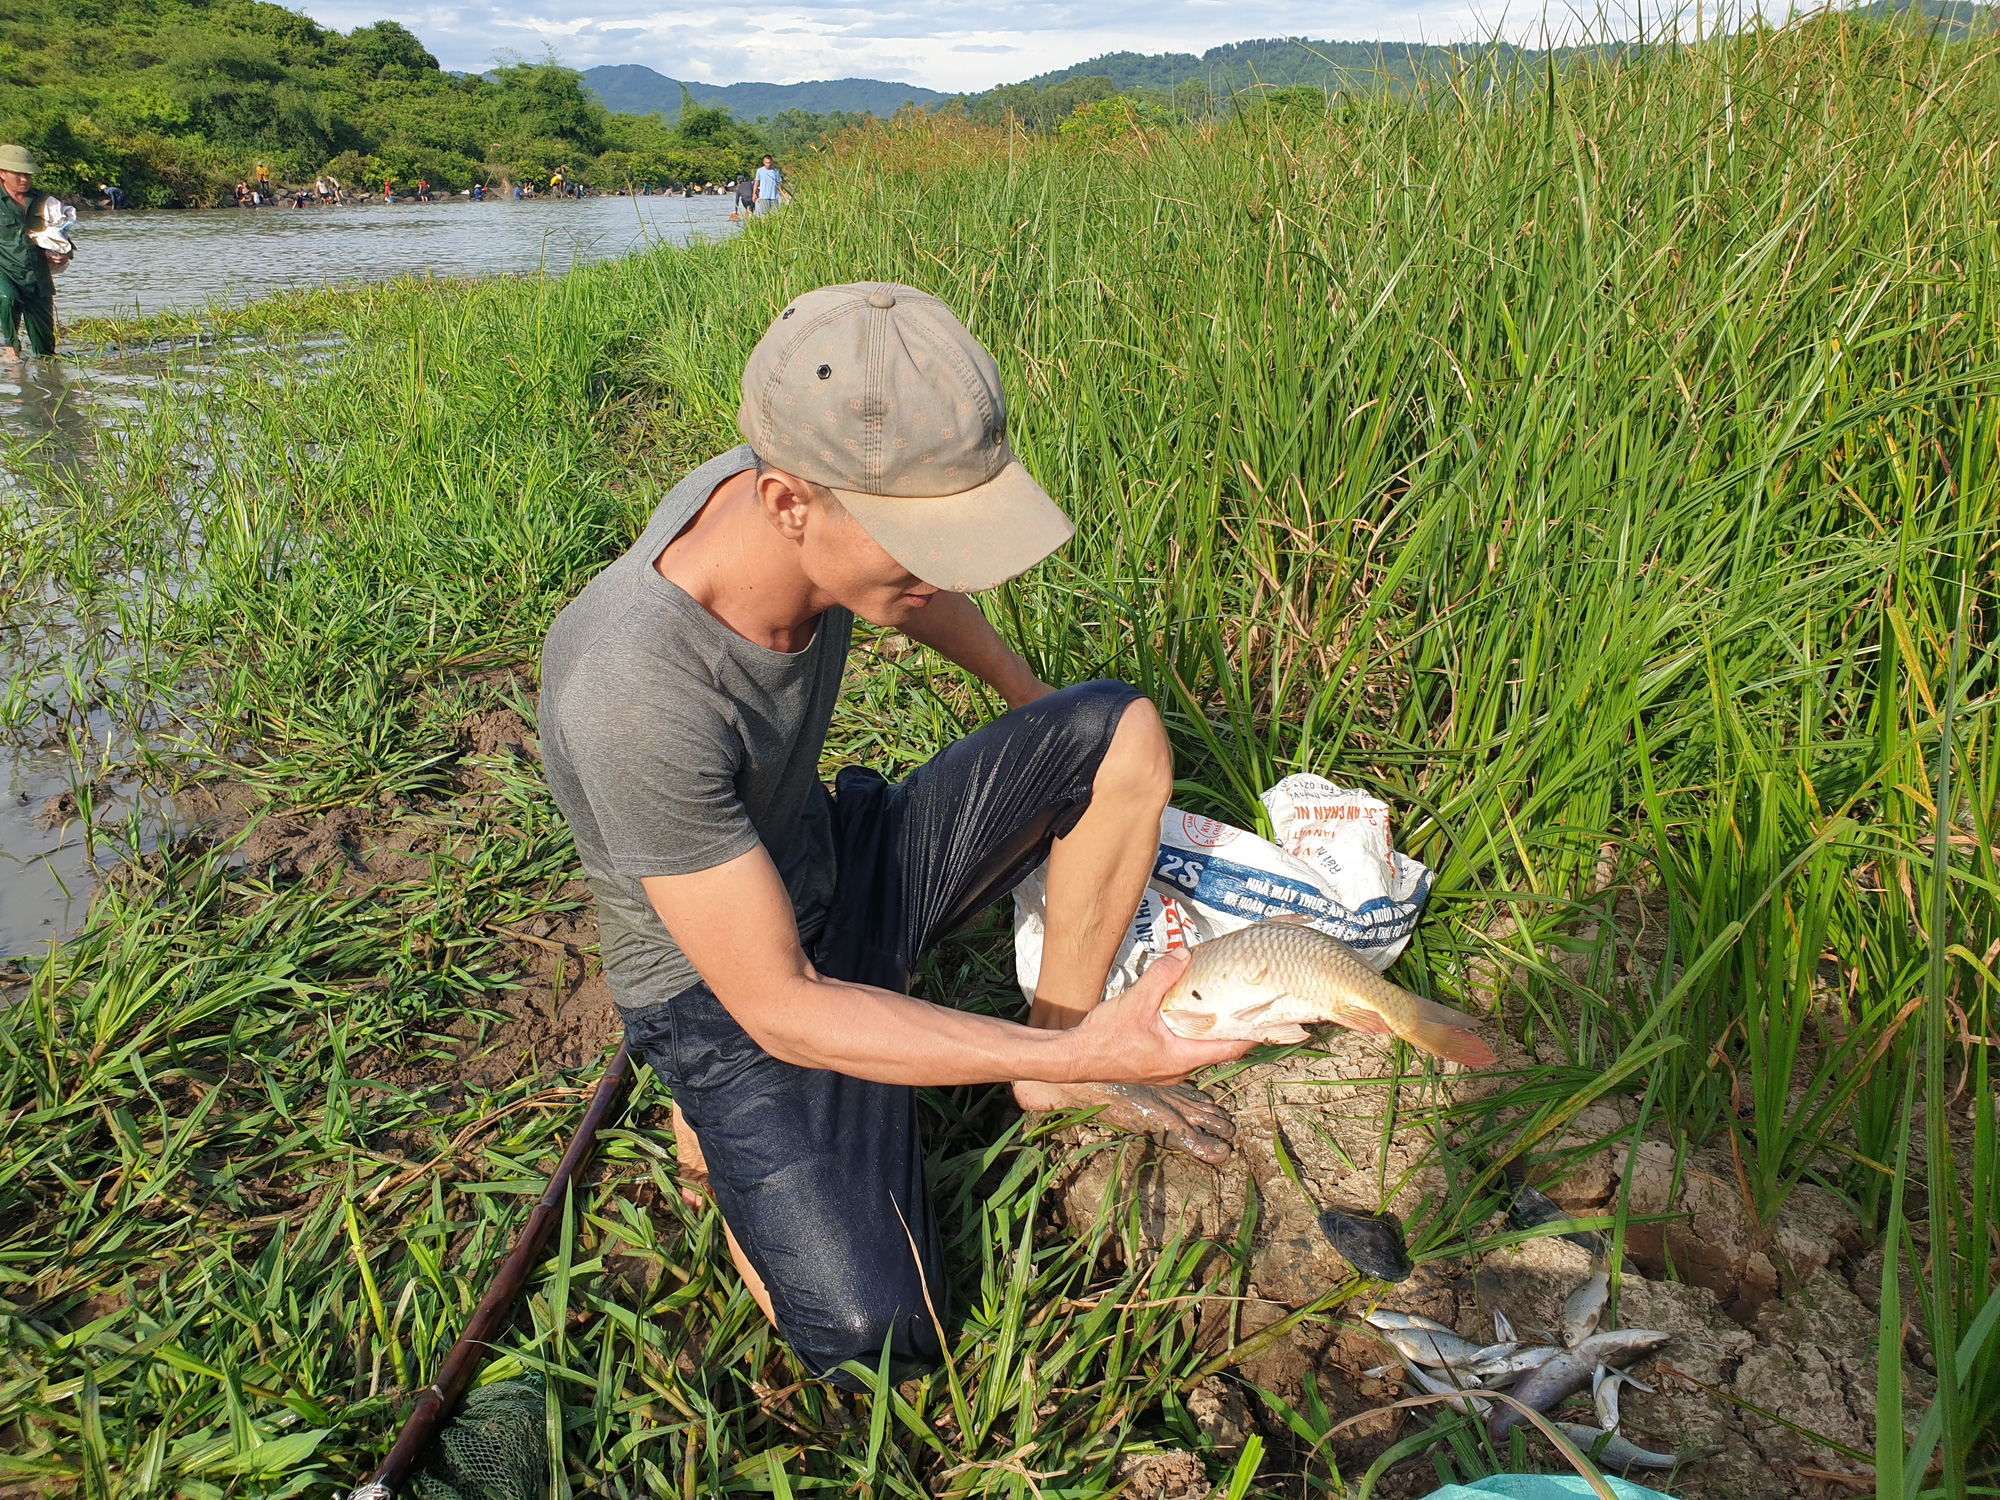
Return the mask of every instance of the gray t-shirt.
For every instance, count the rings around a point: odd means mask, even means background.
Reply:
[[[807,649],[790,655],[752,644],[718,620],[652,565],[723,481],[755,464],[751,449],[740,446],[695,469],[660,504],[639,542],[597,576],[555,620],[543,649],[539,728],[545,774],[572,832],[597,905],[604,969],[615,999],[628,1010],[663,1002],[699,978],[657,917],[641,885],[642,877],[692,873],[724,863],[763,843],[791,897],[802,941],[810,945],[823,925],[835,882],[830,798],[817,773],[823,741],[836,702],[852,631],[852,615],[840,608],[826,610]]]

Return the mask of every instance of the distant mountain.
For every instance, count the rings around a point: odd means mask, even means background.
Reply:
[[[1530,60],[1541,54],[1504,43],[1474,43],[1445,47],[1401,43],[1345,42],[1299,38],[1273,38],[1217,46],[1199,54],[1114,52],[1025,80],[1023,87],[1042,87],[1081,78],[1106,77],[1120,91],[1142,89],[1169,93],[1183,83],[1198,81],[1219,98],[1251,88],[1311,84],[1327,90],[1353,89],[1450,73],[1454,58],[1462,61],[1475,55]]]
[[[1538,67],[1546,54],[1507,43],[1473,41],[1450,46],[1381,42],[1348,42],[1302,38],[1271,38],[1220,45],[1201,54],[1113,52],[986,92],[1018,113],[1021,94],[1079,80],[1107,78],[1114,90],[1171,93],[1183,84],[1198,83],[1218,99],[1249,89],[1308,84],[1330,91],[1400,88],[1418,79],[1441,79],[1475,59]],[[768,118],[790,108],[817,114],[841,111],[887,116],[907,102],[929,108],[952,97],[976,104],[982,94],[950,95],[910,84],[853,78],[786,85],[749,82],[722,86],[688,81],[688,93],[703,105],[721,105],[743,120]],[[676,119],[680,109],[680,82],[641,65],[606,65],[584,71],[586,86],[612,111]],[[1947,39],[2000,33],[2000,7],[1966,0],[1858,0],[1853,12],[1876,20],[1904,19],[1936,27]],[[1559,65],[1574,52],[1565,46],[1554,53]]]
[[[1877,20],[1900,19],[1934,29],[1947,40],[1957,40],[1976,35],[1990,37],[2000,30],[2000,11],[1993,6],[1970,3],[1966,0],[1870,0],[1855,7],[1855,13]]]
[[[838,112],[868,113],[885,118],[910,101],[928,107],[948,97],[937,91],[913,85],[873,79],[853,78],[783,85],[758,82],[743,82],[722,86],[692,81],[685,82],[689,94],[700,104],[727,108],[741,120],[768,118],[791,108],[818,114]],[[639,64],[598,66],[583,71],[585,85],[613,112],[643,115],[657,113],[670,122],[679,117],[682,83]]]

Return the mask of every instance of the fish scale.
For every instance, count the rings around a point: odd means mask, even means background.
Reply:
[[[1394,1035],[1425,1052],[1473,1066],[1491,1065],[1495,1056],[1474,1030],[1471,1016],[1425,1000],[1380,975],[1346,944],[1294,918],[1274,918],[1194,946],[1188,966],[1160,1004],[1163,1019],[1180,1037],[1293,1044],[1307,1039],[1307,1024],[1332,1023],[1370,1035]]]

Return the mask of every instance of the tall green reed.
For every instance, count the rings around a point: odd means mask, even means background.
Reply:
[[[1403,973],[1425,991],[1500,1008],[1549,1062],[1526,1088],[1527,1124],[1487,1123],[1482,1152],[1540,1151],[1598,1090],[1641,1088],[1658,1129],[1739,1152],[1749,1204],[1767,1222],[1800,1180],[1837,1187],[1914,1272],[1931,1346],[1965,1354],[1934,1419],[1949,1485],[1989,1461],[2000,1344],[1991,1340],[1994,1132],[1976,1107],[1966,1150],[1938,1132],[1988,1081],[1994,961],[1993,551],[1995,543],[1994,201],[1983,154],[2000,114],[1992,57],[1836,17],[1576,68],[1530,91],[1512,80],[1096,145],[1011,140],[932,119],[858,133],[829,156],[800,204],[726,245],[665,253],[552,281],[378,290],[309,306],[348,339],[329,377],[299,373],[162,406],[105,442],[106,478],[6,534],[10,598],[137,556],[186,578],[133,616],[144,687],[190,694],[190,748],[299,807],[448,792],[471,670],[530,658],[548,621],[687,465],[728,441],[740,360],[788,296],[827,280],[904,279],[945,295],[997,353],[1015,401],[1015,444],[1080,525],[1064,555],[993,597],[996,617],[1051,680],[1126,674],[1168,707],[1185,802],[1245,822],[1271,779],[1303,768],[1376,788],[1398,805],[1400,838],[1438,871],[1433,917]],[[433,882],[370,906],[175,860],[40,966],[32,999],[0,1019],[8,1103],[37,1126],[0,1147],[11,1369],[0,1395],[28,1441],[14,1471],[84,1485],[271,1493],[354,1477],[390,1426],[396,1363],[424,1379],[473,1301],[570,1106],[522,1110],[480,1149],[410,1182],[376,1145],[397,1131],[425,1161],[494,1103],[376,1088],[379,1048],[421,1052],[507,982],[486,924],[561,905],[570,854],[544,794],[522,781]],[[797,1380],[718,1254],[717,1221],[679,1207],[667,1141],[636,1114],[497,1369],[544,1373],[570,1481],[620,1495],[770,1489],[776,1452],[790,1480],[1018,1494],[1052,1468],[1101,1489],[1121,1444],[1192,1438],[1177,1392],[1217,1361],[1188,1314],[1213,1252],[1190,1242],[1151,1258],[1109,1213],[1083,1244],[1034,1232],[1063,1162],[1049,1141],[956,1094],[935,1099],[959,1308],[949,1378],[847,1407]],[[838,724],[831,755],[908,766],[982,714],[978,695],[884,639]],[[979,945],[928,972],[926,993],[1002,1008],[1005,970]],[[1490,1171],[1424,1223],[1429,1252],[1463,1242],[1494,1201]],[[1925,1068],[1924,1139],[1898,1172],[1899,1108],[1913,1062]],[[1600,923],[1583,980],[1551,956]],[[1881,1215],[1923,1198],[1922,1236]],[[339,1205],[358,1197],[359,1260]],[[1666,941],[1634,946],[1635,911]]]

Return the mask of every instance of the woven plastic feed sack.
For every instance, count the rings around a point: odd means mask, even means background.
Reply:
[[[1158,956],[1272,917],[1294,914],[1352,946],[1377,971],[1386,970],[1407,944],[1431,887],[1431,871],[1393,849],[1387,805],[1362,790],[1340,787],[1318,775],[1290,776],[1261,795],[1278,841],[1170,806],[1162,815],[1159,845],[1151,877],[1106,982],[1106,999],[1124,990]],[[1047,896],[1045,863],[1014,890],[1017,979],[1030,1002],[1034,997],[1043,955]]]

